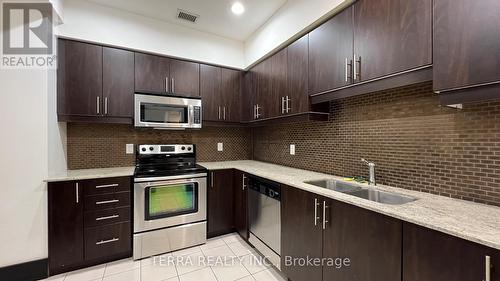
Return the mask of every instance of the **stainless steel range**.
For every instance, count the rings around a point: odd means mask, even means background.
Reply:
[[[134,224],[133,247],[133,259],[139,259],[192,246],[206,243],[206,228],[207,176],[207,170],[196,164],[196,154],[194,145],[139,145],[136,158],[136,167],[134,175]]]

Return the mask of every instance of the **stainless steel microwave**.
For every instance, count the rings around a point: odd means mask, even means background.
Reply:
[[[146,127],[162,129],[198,129],[202,127],[202,107],[201,98],[170,96],[151,94],[142,94],[136,93],[134,98],[135,116],[135,127]]]

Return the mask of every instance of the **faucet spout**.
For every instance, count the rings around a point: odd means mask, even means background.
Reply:
[[[362,158],[361,161],[367,165],[368,165],[369,169],[369,185],[376,185],[375,174],[375,163],[367,161],[366,159]]]

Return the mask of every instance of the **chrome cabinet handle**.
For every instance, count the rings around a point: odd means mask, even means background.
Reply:
[[[247,178],[243,173],[242,178],[242,190],[244,191],[246,187],[245,182],[245,181]]]
[[[323,201],[323,226],[322,224],[323,230],[326,229],[326,225],[328,222],[328,220],[326,218],[326,208],[327,210],[328,206],[326,206],[326,201]]]
[[[256,107],[256,119],[260,118],[260,114],[259,110],[260,108],[259,104],[257,104]]]
[[[223,110],[223,120],[226,120],[226,108],[224,105]]]
[[[172,92],[175,93],[175,81],[173,77],[172,76],[171,81]]]
[[[79,183],[77,182],[75,183],[76,199],[76,203],[79,203]]]
[[[257,119],[258,118],[257,111],[257,105],[254,105],[254,119]]]
[[[491,281],[491,257],[489,256],[485,256],[485,281]]]
[[[97,96],[96,104],[96,108],[97,114],[100,114],[100,96]]]
[[[96,245],[100,245],[110,243],[119,241],[119,238],[111,238],[113,239],[106,240],[102,240],[98,242],[96,242]]]
[[[288,96],[286,96],[286,113],[290,113],[289,112],[291,109],[290,104],[291,98]]]
[[[110,219],[119,218],[119,215],[118,214],[116,215],[107,216],[103,217],[99,217],[94,220],[98,221],[106,220]]]
[[[105,97],[105,109],[104,107],[105,111],[104,114],[107,115],[108,113],[108,97]]]
[[[211,186],[213,189],[214,185],[214,172],[211,172]]]
[[[221,108],[222,107],[218,106],[218,120],[222,119],[221,118]]]
[[[117,187],[120,185],[118,184],[108,184],[106,185],[98,185],[94,187],[97,189],[104,188],[113,187]]]
[[[281,113],[284,114],[285,112],[285,97],[281,97]]]
[[[352,60],[349,60],[349,58],[346,58],[345,61],[345,82],[350,83],[352,79],[351,71],[352,65]]]
[[[357,57],[355,53],[354,58],[355,56],[354,69],[354,80],[357,81],[361,81],[361,56]],[[358,65],[360,67],[355,67]]]
[[[169,77],[165,77],[165,92],[169,92]]]
[[[120,201],[117,199],[112,199],[114,200],[100,201],[98,201],[94,204],[98,205],[107,204],[116,203]]]
[[[315,198],[314,205],[314,225],[317,226],[318,220],[320,217],[318,215],[318,208],[320,204],[319,205],[318,200],[319,199]]]

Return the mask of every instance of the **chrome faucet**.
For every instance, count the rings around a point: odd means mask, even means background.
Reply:
[[[363,158],[362,157],[361,161],[366,164],[368,165],[369,169],[369,185],[376,185],[375,174],[375,163],[371,162],[368,161]]]

